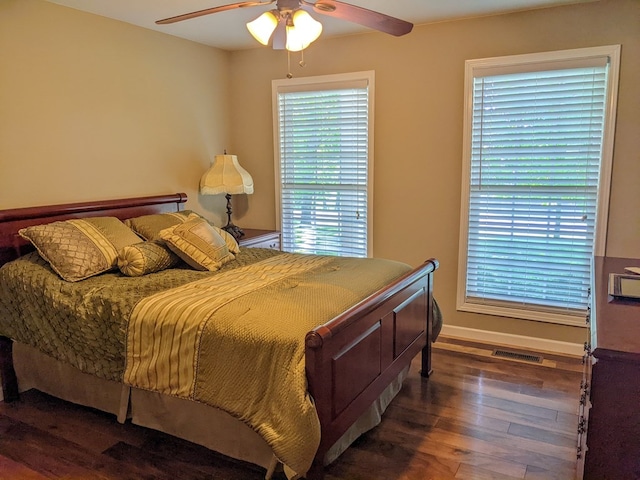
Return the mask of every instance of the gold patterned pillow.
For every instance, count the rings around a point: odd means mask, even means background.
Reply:
[[[113,269],[117,267],[118,252],[126,246],[140,242],[140,238],[120,220],[114,217],[97,217],[84,219],[75,219],[28,227],[20,230],[18,233],[33,244],[43,258],[49,263],[53,270],[65,280],[72,282],[79,281]]]
[[[158,240],[142,242],[124,247],[119,253],[118,258],[118,267],[122,273],[128,276],[140,276],[156,272],[170,268],[176,265],[180,262],[180,258],[164,245],[164,243]]]
[[[125,220],[124,223],[144,239],[147,240],[153,240],[157,238],[160,231],[167,228],[186,222],[190,215],[198,215],[189,210],[179,212],[174,212],[146,215]]]
[[[169,248],[192,267],[198,270],[204,270],[215,271],[228,262],[235,259],[235,255],[231,253],[224,239],[204,218],[198,217],[161,231],[159,237],[164,240]]]

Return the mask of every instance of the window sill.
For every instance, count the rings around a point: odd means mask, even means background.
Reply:
[[[456,306],[458,311],[468,312],[512,318],[565,325],[585,328],[588,326],[585,320],[587,313],[568,313],[564,314],[560,313],[541,310],[523,309],[493,305],[464,302]]]

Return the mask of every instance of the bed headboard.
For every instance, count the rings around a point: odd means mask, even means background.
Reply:
[[[182,210],[182,206],[187,200],[187,196],[184,192],[176,194],[87,202],[0,210],[0,266],[34,249],[29,242],[18,235],[19,230],[29,226],[74,218],[105,216],[114,216],[122,220],[138,216],[156,213],[173,212]]]

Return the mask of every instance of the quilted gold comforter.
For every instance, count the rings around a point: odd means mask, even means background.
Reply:
[[[31,345],[86,372],[133,386],[193,400],[223,409],[248,424],[264,438],[279,459],[294,471],[305,472],[310,466],[319,442],[320,429],[313,403],[307,392],[304,362],[304,337],[308,331],[332,318],[409,270],[407,265],[386,260],[307,256],[257,249],[243,249],[235,262],[218,272],[198,272],[188,269],[175,269],[137,278],[108,274],[72,284],[59,280],[36,254],[29,255],[0,269],[0,334]]]
[[[117,273],[107,273],[75,283],[63,281],[35,251],[0,267],[0,334],[34,347],[56,359],[69,364],[84,372],[109,380],[122,381],[125,363],[126,329],[132,309],[141,299],[153,294],[204,278],[208,273],[186,268],[174,268],[141,277],[127,277]],[[264,249],[244,249],[234,262],[224,266],[219,272],[230,270],[236,267],[254,263],[279,253]]]

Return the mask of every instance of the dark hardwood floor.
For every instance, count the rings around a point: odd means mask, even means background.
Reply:
[[[440,338],[433,353],[434,374],[427,380],[419,376],[417,358],[400,393],[389,407],[380,425],[362,437],[333,464],[327,468],[326,480],[374,480],[519,479],[570,480],[575,475],[576,453],[577,409],[582,367],[579,359],[544,354],[542,364],[492,357],[490,347]],[[21,402],[10,404],[0,403],[0,479],[34,479],[190,479],[258,480],[265,477],[262,469],[226,458],[206,449],[172,437],[128,424],[118,424],[113,416],[67,403],[33,390],[22,394]]]

